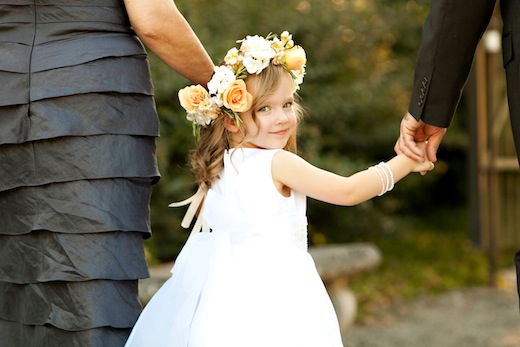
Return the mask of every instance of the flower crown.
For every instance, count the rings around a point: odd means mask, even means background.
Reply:
[[[237,113],[247,111],[252,105],[252,96],[247,90],[244,80],[250,75],[259,74],[270,64],[284,66],[291,75],[298,89],[303,80],[305,72],[306,56],[302,47],[294,45],[291,34],[284,30],[279,39],[275,34],[270,34],[265,38],[257,35],[249,36],[236,42],[241,44],[239,49],[234,47],[227,52],[222,65],[215,67],[213,76],[207,85],[207,90],[200,85],[193,85],[181,89],[178,94],[181,106],[187,111],[187,119],[193,123],[194,131],[208,125],[222,113],[226,114],[240,124],[240,118]]]

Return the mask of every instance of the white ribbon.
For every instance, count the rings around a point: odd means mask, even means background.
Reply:
[[[172,207],[181,207],[187,205],[189,205],[188,209],[181,223],[181,226],[186,229],[190,226],[195,216],[197,215],[196,221],[191,233],[199,232],[204,231],[209,231],[209,228],[202,217],[203,207],[204,207],[203,202],[207,192],[207,189],[199,186],[199,187],[196,193],[190,197],[182,201],[178,202],[171,203],[167,206]]]

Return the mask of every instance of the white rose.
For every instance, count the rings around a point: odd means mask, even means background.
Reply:
[[[272,46],[272,42],[261,37],[257,35],[253,36],[247,36],[242,42],[240,49],[244,54],[244,58],[243,63],[247,70],[249,74],[257,74],[261,72],[265,67],[267,67],[271,59],[275,57],[276,53]]]
[[[238,49],[236,47],[232,47],[227,53],[224,59],[224,62],[228,65],[236,65],[238,64],[240,60],[239,53]]]
[[[248,73],[251,74],[258,74],[264,69],[267,67],[270,61],[269,59],[261,59],[250,56],[246,56],[243,61],[243,64],[246,68]]]
[[[226,66],[216,66],[214,69],[214,74],[210,81],[207,84],[210,95],[217,95],[218,98],[226,88],[236,79],[233,70]]]

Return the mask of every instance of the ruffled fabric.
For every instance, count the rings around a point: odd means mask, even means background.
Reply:
[[[22,285],[0,282],[0,293],[10,298],[8,302],[3,300],[0,304],[0,318],[10,321],[16,321],[26,325],[50,325],[64,330],[75,331],[107,326],[118,328],[126,328],[135,324],[135,316],[139,314],[141,308],[137,301],[129,301],[128,298],[135,297],[137,284],[133,281],[96,280],[98,281],[74,282],[53,282]],[[26,300],[30,305],[18,301]],[[52,302],[48,301],[49,296],[53,298]],[[70,310],[71,306],[75,310]]]
[[[115,177],[148,177],[152,179],[157,179],[159,175],[156,165],[155,152],[155,144],[153,138],[109,135],[97,135],[99,136],[63,137],[46,141],[28,142],[18,145],[5,145],[0,148],[0,175],[2,179],[0,185],[0,191],[26,186],[39,186],[51,183],[71,181],[86,179],[95,179]]]
[[[6,92],[0,95],[0,106],[20,104],[60,96],[103,91],[152,95],[152,87],[149,77],[145,51],[130,27],[126,12],[118,0],[92,1],[87,4],[83,1],[23,0],[2,0],[0,4],[0,77]],[[117,58],[126,58],[124,64]]]
[[[151,180],[143,179],[125,179],[116,178],[100,180],[84,180],[52,184],[36,187],[23,187],[0,193],[0,219],[3,225],[0,234],[13,235],[27,234],[35,230],[51,230],[55,232],[71,234],[93,233],[113,231],[139,231],[146,237],[150,235],[149,205]]]
[[[28,104],[0,107],[0,144],[19,144],[24,142],[55,138],[65,136],[85,136],[107,134],[154,136],[158,135],[158,123],[142,116],[154,109],[154,102],[152,98],[146,95],[134,94],[127,95],[123,99],[119,93],[89,93],[49,99],[31,103],[30,112]]]
[[[0,319],[0,336],[2,336],[2,343],[6,346],[22,346],[27,347],[50,346],[85,347],[85,346],[106,347],[123,346],[128,336],[128,329],[122,329],[107,327],[97,328],[78,331],[68,331],[50,326],[28,326],[17,322],[7,321]]]
[[[4,264],[0,269],[0,277],[5,282],[20,284],[60,281],[76,281],[81,282],[96,279],[127,280],[147,277],[148,273],[146,264],[142,262],[143,254],[142,236],[138,233],[117,232],[111,233],[79,234],[68,234],[45,231],[39,231],[27,235],[17,236],[0,235],[0,263]],[[21,293],[13,293],[15,297]]]
[[[137,280],[148,276],[142,239],[150,236],[149,204],[152,186],[159,178],[155,154],[155,138],[160,134],[146,52],[132,30],[122,0],[0,0],[0,154],[0,333],[3,343],[10,346],[122,346],[141,311],[137,290]]]

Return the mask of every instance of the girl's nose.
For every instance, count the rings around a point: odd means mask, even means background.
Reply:
[[[277,113],[277,123],[284,123],[288,121],[289,117],[284,110],[278,110]]]

